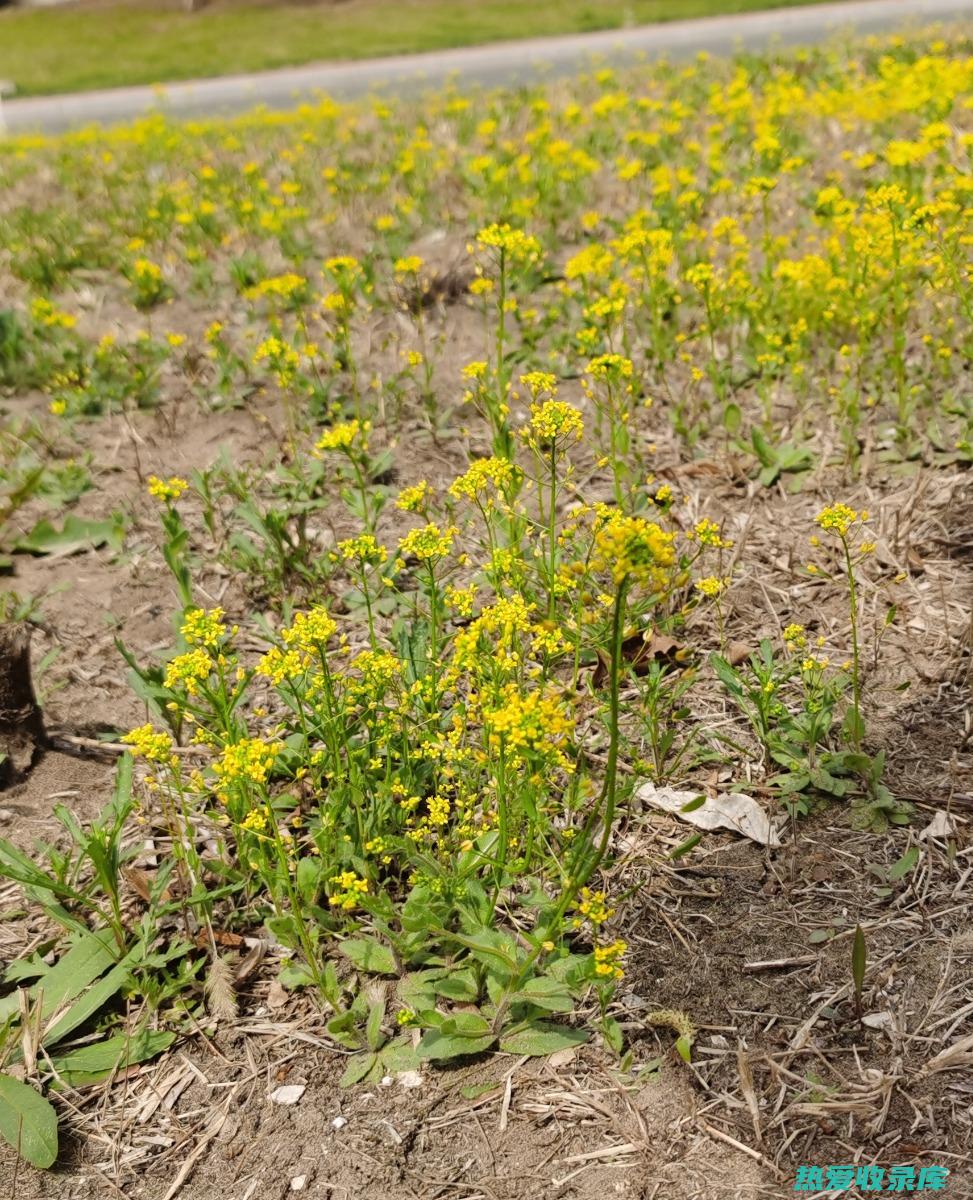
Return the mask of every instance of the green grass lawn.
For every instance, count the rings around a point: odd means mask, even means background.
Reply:
[[[534,5],[518,0],[350,0],[337,4],[220,7],[193,13],[161,7],[96,6],[38,10],[0,10],[0,78],[14,81],[18,94],[40,94],[169,81],[301,64],[319,60],[342,60],[432,50],[513,38],[617,28],[626,25],[797,5],[808,0],[548,0]]]

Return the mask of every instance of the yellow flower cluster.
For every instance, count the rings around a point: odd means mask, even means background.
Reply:
[[[356,537],[340,541],[337,545],[337,554],[344,562],[352,562],[362,565],[380,565],[387,561],[388,553],[386,547],[378,543],[374,536],[370,534],[361,534]]]
[[[155,730],[152,724],[148,723],[128,732],[122,739],[124,743],[131,746],[133,756],[143,757],[149,761],[171,765],[176,761],[173,751],[173,742],[170,735],[162,731]]]
[[[476,240],[480,246],[497,250],[510,262],[528,263],[537,261],[541,255],[541,247],[537,239],[521,230],[512,228],[508,223],[494,223],[480,230]]]
[[[714,599],[719,597],[725,591],[729,584],[729,580],[725,578],[719,578],[711,576],[697,580],[694,585],[696,590],[706,597]]]
[[[560,438],[580,441],[583,435],[583,418],[579,410],[565,402],[550,399],[542,404],[531,404],[531,418],[526,436],[536,444],[548,444]]]
[[[316,450],[321,451],[337,451],[348,453],[354,450],[364,454],[368,447],[368,436],[371,430],[371,422],[355,420],[336,424],[324,432],[316,443]]]
[[[399,540],[399,553],[402,560],[413,558],[424,564],[433,563],[444,557],[450,553],[457,530],[451,527],[444,531],[436,524],[430,523],[422,527],[412,530]]]
[[[350,912],[359,906],[362,898],[369,893],[369,885],[368,880],[357,875],[354,871],[346,870],[330,878],[330,883],[338,888],[329,898],[329,904]]]
[[[621,965],[621,961],[627,950],[627,943],[619,939],[611,943],[595,947],[594,951],[595,969],[595,974],[600,977],[620,980],[624,975],[624,971]]]
[[[270,743],[260,738],[244,738],[225,747],[221,755],[213,765],[213,770],[219,781],[219,793],[223,799],[228,786],[239,783],[258,785],[265,784],[283,746],[278,743]]]
[[[697,522],[687,535],[687,539],[697,541],[701,546],[717,548],[730,548],[733,544],[731,540],[725,539],[721,536],[719,527],[715,522],[704,518]]]
[[[615,584],[619,585],[626,579],[638,584],[659,587],[663,584],[666,570],[676,563],[674,545],[675,535],[662,530],[660,526],[641,517],[627,516],[613,509],[597,528],[592,563],[595,570],[609,572]]]
[[[574,927],[579,928],[586,921],[596,927],[608,921],[615,914],[615,909],[608,904],[604,891],[593,891],[587,886],[581,889],[575,909],[577,915],[574,921]]]
[[[149,495],[158,500],[165,502],[171,502],[179,499],[189,486],[188,481],[180,477],[173,476],[165,480],[154,475],[150,475],[147,482]]]
[[[189,646],[202,646],[211,651],[218,647],[222,638],[227,634],[227,628],[223,621],[224,612],[220,606],[207,611],[201,608],[188,609],[184,614],[180,632]]]
[[[427,481],[423,480],[415,485],[402,489],[396,499],[396,507],[402,511],[419,513],[424,510],[432,496],[432,490]]]
[[[188,652],[175,657],[167,664],[164,680],[166,688],[184,687],[189,696],[197,695],[199,682],[208,678],[213,668],[212,660],[206,650],[201,647],[196,647]]]
[[[859,512],[840,502],[831,505],[822,510],[815,518],[818,525],[824,530],[833,533],[841,539],[846,538],[852,526],[858,522],[864,523],[869,518],[867,511]]]
[[[512,482],[516,474],[516,468],[508,459],[495,457],[476,459],[463,475],[454,480],[448,490],[448,495],[454,499],[464,498],[475,501],[492,485],[501,494]]]
[[[563,766],[568,763],[561,750],[574,731],[574,718],[562,701],[553,695],[535,691],[524,694],[515,683],[503,687],[498,706],[484,711],[484,722],[491,740],[503,746],[504,750],[513,754],[515,760],[526,754],[547,754]]]

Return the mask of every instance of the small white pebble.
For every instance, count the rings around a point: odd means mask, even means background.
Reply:
[[[307,1179],[307,1175],[302,1175],[291,1178],[290,1182],[290,1189],[295,1192],[303,1190],[305,1187]]]
[[[296,1104],[302,1097],[306,1089],[306,1085],[302,1084],[295,1084],[291,1085],[283,1085],[275,1089],[270,1095],[271,1102],[280,1105],[287,1106]]]
[[[386,1075],[382,1077],[380,1082],[382,1087],[390,1087],[393,1083],[393,1077],[390,1075]]]
[[[339,1115],[333,1119],[331,1123],[334,1130],[339,1130],[349,1123],[348,1122],[347,1118]]]

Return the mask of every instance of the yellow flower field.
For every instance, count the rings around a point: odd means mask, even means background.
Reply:
[[[973,461],[973,43],[962,28],[756,57],[612,70],[511,93],[430,95],[179,125],[159,117],[116,129],[0,141],[1,546],[11,577],[2,616],[63,640],[39,688],[49,721],[77,749],[107,741],[118,761],[116,793],[94,825],[62,813],[62,848],[22,857],[18,837],[0,841],[0,878],[23,885],[53,930],[106,931],[136,1023],[174,1038],[247,1009],[226,934],[268,938],[266,972],[343,1055],[343,1087],[489,1052],[538,1057],[584,1048],[627,1080],[657,1051],[696,1071],[704,1029],[730,1029],[686,980],[755,913],[757,891],[736,893],[730,917],[684,935],[658,912],[719,853],[767,868],[762,894],[794,940],[749,957],[815,962],[837,1032],[821,1034],[822,1055],[866,1032],[865,1012],[892,1004],[872,964],[895,956],[913,888],[964,890],[956,832],[916,837],[948,795],[969,801],[969,469]],[[761,849],[692,827],[730,792],[750,796],[774,825]],[[74,620],[96,596],[105,643],[92,653],[101,673],[129,673],[93,717]],[[792,1139],[767,1125],[767,1161],[791,1171]],[[761,1101],[802,1078],[792,1058],[783,1075],[760,1077]],[[835,1156],[881,1132],[857,1124]],[[638,1032],[628,996],[650,995]],[[795,1091],[793,1119],[820,1104]],[[812,1095],[840,1094],[837,1069]],[[922,744],[928,704],[942,725]],[[8,761],[6,783],[32,786]]]

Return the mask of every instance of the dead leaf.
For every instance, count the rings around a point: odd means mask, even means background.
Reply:
[[[937,839],[945,839],[956,835],[960,819],[943,811],[938,811],[930,822],[918,835],[918,840]]]
[[[754,648],[744,643],[737,641],[732,641],[727,645],[725,657],[731,666],[736,667],[747,661],[754,652]]]
[[[753,798],[741,793],[722,793],[714,798],[702,796],[697,792],[657,787],[648,781],[637,791],[637,796],[646,803],[704,830],[727,829],[744,836],[762,845],[775,847],[781,844],[778,833],[767,814]],[[686,808],[701,800],[703,802],[685,812]]]
[[[648,630],[643,633],[635,632],[625,636],[622,643],[622,660],[630,665],[636,675],[641,676],[647,674],[653,662],[664,662],[671,666],[684,665],[689,655],[688,649],[669,636]],[[597,653],[598,659],[592,678],[592,687],[599,688],[605,685],[610,675],[611,657],[606,651],[599,649]]]
[[[152,898],[151,892],[156,876],[134,866],[122,866],[121,871],[122,876],[145,903],[151,903]],[[173,898],[170,889],[166,888],[161,894],[160,899],[162,903],[169,903]]]
[[[253,972],[262,961],[265,956],[267,948],[267,943],[259,939],[251,948],[247,954],[237,965],[234,972],[234,983],[238,988]]]
[[[289,995],[278,979],[271,980],[266,999],[267,1006],[273,1009],[280,1008],[286,1005],[289,999]]]

